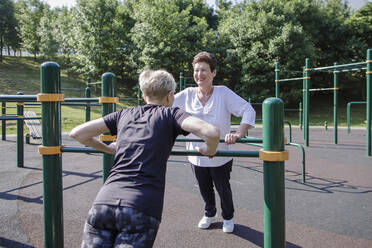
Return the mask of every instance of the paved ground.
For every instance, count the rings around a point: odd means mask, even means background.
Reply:
[[[299,149],[291,146],[286,148],[290,153],[290,160],[286,162],[285,184],[286,190],[286,233],[287,247],[372,247],[372,157],[366,157],[365,146],[366,141],[365,130],[353,130],[349,136],[344,129],[339,130],[339,144],[334,146],[332,129],[315,128],[310,130],[310,147],[306,148],[306,184],[301,184],[301,153]],[[262,162],[255,158],[239,158],[235,159],[231,180],[233,191],[236,214],[235,219],[236,226],[233,234],[223,234],[222,229],[222,217],[208,230],[199,230],[196,226],[203,213],[201,199],[190,168],[185,158],[172,156],[169,161],[164,212],[163,219],[154,247],[160,248],[189,247],[263,247],[263,177]],[[43,210],[41,157],[36,153],[37,145],[25,145],[25,168],[16,168],[16,149],[15,136],[8,136],[8,141],[0,141],[1,154],[0,163],[0,247],[43,247]],[[101,174],[102,164],[100,155],[63,154],[64,235],[65,247],[79,247],[84,220],[94,198],[102,183]],[[299,129],[293,128],[293,142],[303,144],[302,134]],[[237,150],[249,149],[254,151],[259,148],[242,145],[235,145]],[[260,138],[262,129],[256,128],[249,134]],[[64,136],[63,144],[78,145]],[[175,149],[183,149],[183,144],[177,144]]]

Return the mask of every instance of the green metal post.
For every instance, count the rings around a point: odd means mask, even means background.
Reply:
[[[183,90],[182,86],[183,82],[183,72],[180,72],[179,79],[179,91],[182,91]]]
[[[333,72],[334,76],[334,95],[333,110],[334,128],[334,144],[338,144],[338,87],[337,72],[335,71]],[[335,61],[334,66],[337,66],[337,64]]]
[[[91,115],[91,111],[90,102],[87,102],[87,104],[85,108],[86,112],[85,110],[85,122],[86,122],[90,121]],[[86,98],[90,98],[91,96],[91,92],[89,84],[85,89],[85,96]]]
[[[278,99],[279,95],[279,64],[277,61],[275,64],[275,97],[277,97]]]
[[[17,167],[24,167],[24,126],[22,118],[21,120],[17,120]],[[20,117],[24,117],[24,103],[22,102],[17,102],[17,116]],[[18,92],[17,95],[23,95],[23,93],[22,92]]]
[[[113,89],[115,78],[115,74],[107,72],[102,75],[102,97],[113,97],[114,95],[114,89]],[[103,156],[103,181],[104,183],[107,178],[110,170],[112,166],[114,161],[114,157],[113,155],[104,153]],[[114,103],[102,103],[102,117],[110,113],[114,112]],[[109,141],[108,141],[103,142],[107,144],[112,143]],[[110,133],[104,133],[104,135],[110,135]]]
[[[141,92],[140,87],[141,86],[137,85],[137,105],[141,105]]]
[[[264,161],[264,248],[284,248],[286,243],[285,234],[285,202],[284,179],[284,162],[274,162]],[[284,105],[281,99],[277,98],[268,98],[263,103],[262,111],[263,115],[263,147],[264,151],[284,151],[284,126],[283,122],[284,110]]]
[[[2,140],[4,140],[5,142],[6,138],[6,120],[2,120]],[[6,102],[2,102],[2,116],[6,116]]]
[[[304,92],[304,106],[303,110],[304,114],[304,131],[305,145],[308,146],[309,146],[309,85],[310,73],[309,60],[310,59],[306,58],[305,62],[305,66],[304,85],[305,85]]]
[[[54,155],[42,155],[43,173],[43,194],[44,216],[44,247],[57,248],[64,248],[63,229],[63,211],[62,178],[62,159],[61,154],[56,154]],[[61,106],[60,102],[53,101],[51,102],[42,102],[42,145],[48,147],[61,146]],[[59,65],[53,62],[46,62],[41,65],[40,71],[41,75],[41,93],[46,94],[61,94],[60,69]]]
[[[367,52],[367,56],[366,83],[366,116],[367,122],[366,126],[367,132],[367,156],[371,156],[371,115],[372,103],[371,99],[372,95],[371,78],[372,70],[372,49],[368,49]]]
[[[353,102],[348,102],[347,105],[347,131],[349,135],[351,131],[351,105],[354,104],[366,104],[366,102],[364,101],[357,101]]]
[[[299,124],[301,131],[302,129],[303,124],[302,115],[303,117],[302,113],[303,111],[302,106],[302,102],[300,102],[299,105]]]

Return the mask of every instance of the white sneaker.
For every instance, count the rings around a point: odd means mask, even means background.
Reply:
[[[234,224],[233,219],[229,219],[231,220],[224,220],[223,223],[223,232],[226,233],[232,233],[234,229]]]
[[[215,221],[217,217],[217,212],[216,215],[212,217],[203,216],[201,220],[199,221],[198,226],[198,227],[202,229],[206,229],[209,228],[209,227],[213,221]]]

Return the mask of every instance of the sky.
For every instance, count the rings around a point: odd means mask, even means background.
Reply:
[[[75,0],[45,0],[42,2],[45,2],[49,4],[52,8],[57,7],[66,6],[71,7],[75,4]],[[356,9],[358,9],[364,5],[367,2],[372,0],[346,0],[349,2],[350,6]],[[206,0],[207,4],[211,6],[213,6],[215,2],[215,0]]]

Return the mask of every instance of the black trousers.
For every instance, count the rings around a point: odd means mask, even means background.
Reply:
[[[195,175],[199,185],[200,192],[205,204],[204,215],[208,217],[213,217],[216,213],[216,204],[214,188],[215,187],[218,193],[221,200],[221,204],[222,214],[223,219],[228,220],[232,219],[234,215],[234,208],[233,204],[231,187],[229,182],[231,173],[233,160],[232,160],[221,166],[215,167],[205,167],[197,166],[193,165],[195,173]]]

